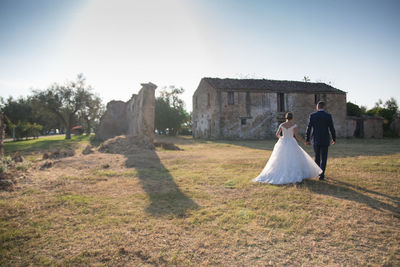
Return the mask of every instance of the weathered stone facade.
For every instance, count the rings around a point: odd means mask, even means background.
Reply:
[[[383,138],[383,127],[384,119],[381,117],[369,117],[364,119],[364,138]]]
[[[154,135],[155,100],[155,90],[157,86],[151,83],[141,84],[142,88],[137,95],[135,93],[128,102],[118,101],[110,101],[107,105],[106,111],[100,120],[100,124],[95,137],[100,140],[104,140],[121,135],[132,135],[147,141],[152,142]]]
[[[347,126],[347,137],[371,138],[383,138],[383,126],[384,120],[382,117],[368,116],[365,115],[360,117],[352,116],[348,116],[346,120]]]
[[[393,132],[398,136],[400,136],[400,118],[398,117],[396,117],[392,122],[390,126]]]
[[[193,96],[193,138],[262,139],[274,136],[279,124],[284,121],[284,116],[287,111],[293,112],[295,121],[299,128],[299,133],[304,134],[307,126],[309,115],[315,111],[316,102],[323,100],[327,102],[327,111],[332,114],[338,137],[346,136],[346,93],[323,83],[314,83],[283,81],[264,80],[203,78]]]

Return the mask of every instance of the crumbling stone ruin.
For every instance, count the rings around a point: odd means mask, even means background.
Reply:
[[[154,83],[142,83],[142,87],[138,94],[134,94],[128,102],[118,101],[112,101],[107,104],[106,111],[100,120],[100,124],[96,134],[96,139],[101,140],[106,140],[116,136],[125,135],[134,136],[135,140],[145,143],[152,144],[154,137],[155,98],[155,90],[157,87]]]

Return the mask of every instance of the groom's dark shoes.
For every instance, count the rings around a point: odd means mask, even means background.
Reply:
[[[319,176],[319,180],[325,180],[325,178],[324,174],[322,174]]]

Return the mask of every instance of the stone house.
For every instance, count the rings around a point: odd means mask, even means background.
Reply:
[[[295,122],[298,126],[299,134],[305,135],[309,114],[315,111],[316,103],[321,100],[327,101],[327,111],[332,114],[338,138],[346,136],[346,92],[342,91],[324,83],[319,83],[257,79],[235,79],[203,78],[193,96],[193,111],[192,126],[194,138],[230,139],[262,139],[274,136],[278,126],[281,122],[285,121],[284,116],[287,111],[293,112]]]

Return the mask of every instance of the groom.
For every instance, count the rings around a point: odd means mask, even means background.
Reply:
[[[322,169],[322,173],[320,175],[319,180],[325,180],[325,170],[327,161],[328,153],[328,148],[330,144],[330,134],[332,137],[332,145],[336,144],[336,135],[331,114],[324,111],[325,106],[326,106],[325,102],[321,101],[317,105],[317,112],[312,113],[309,118],[309,121],[306,133],[306,145],[311,145],[310,140],[311,128],[312,130],[312,141],[315,154],[315,161],[320,168]]]

